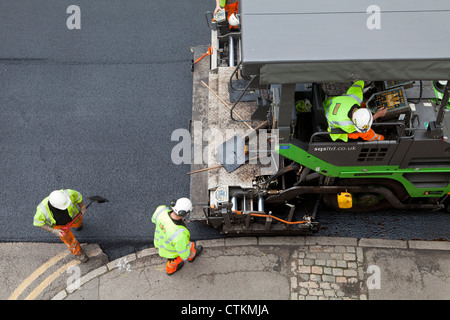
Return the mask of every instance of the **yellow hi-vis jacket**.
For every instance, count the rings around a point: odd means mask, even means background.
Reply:
[[[330,132],[332,127],[339,128],[350,134],[356,132],[355,126],[352,120],[347,116],[352,106],[356,104],[360,106],[363,100],[363,95],[364,81],[357,81],[349,88],[345,95],[328,99],[324,103],[325,114],[329,125],[328,130]],[[329,134],[333,141],[340,139],[346,142],[348,141],[348,134]]]
[[[159,249],[159,255],[164,258],[173,259],[179,257],[184,260],[189,258],[191,245],[190,238],[190,233],[186,227],[175,224],[170,217],[169,214],[171,210],[165,206],[159,206],[155,211],[152,217],[152,222],[156,224],[154,239],[154,246]]]
[[[34,221],[33,226],[41,226],[46,223],[52,227],[56,224],[56,220],[54,219],[53,215],[48,206],[49,200],[46,196],[38,206],[34,217]],[[70,199],[71,203],[67,209],[69,215],[72,219],[79,213],[79,209],[76,204],[82,202],[82,194],[74,190],[68,189],[61,189]]]

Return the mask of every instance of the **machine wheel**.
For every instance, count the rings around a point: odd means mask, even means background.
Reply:
[[[447,213],[450,213],[450,197],[445,203],[445,209]]]
[[[337,201],[337,194],[324,194],[323,200],[326,206],[338,211],[360,213],[384,210],[391,208],[390,204],[381,194],[375,193],[352,193],[353,200],[353,204],[352,208],[344,209],[339,208]],[[404,188],[400,184],[395,181],[379,179],[343,179],[336,182],[336,185],[343,186],[360,186],[371,185],[390,189],[397,197],[400,201],[406,198],[407,194]]]

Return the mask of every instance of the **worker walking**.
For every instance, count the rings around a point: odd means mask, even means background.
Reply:
[[[38,206],[34,218],[34,225],[59,237],[67,246],[71,253],[75,256],[82,262],[86,262],[88,259],[87,255],[84,253],[79,243],[75,238],[69,227],[68,231],[62,230],[67,224],[71,223],[74,217],[81,212],[83,215],[86,211],[86,206],[84,205],[81,193],[70,189],[62,189],[51,192],[49,196],[42,200]],[[77,231],[81,230],[83,218],[80,216],[71,227],[75,227]]]
[[[329,127],[327,131],[331,132],[331,128],[339,128],[348,133],[336,134],[329,134],[333,141],[340,139],[347,142],[348,138],[353,139],[361,138],[364,140],[369,141],[384,140],[384,136],[375,133],[371,127],[373,120],[385,116],[387,111],[387,108],[379,109],[373,116],[371,111],[365,107],[365,103],[363,101],[363,95],[364,81],[357,81],[350,87],[345,95],[340,96],[327,99],[324,103],[325,113]]]
[[[185,261],[193,262],[201,253],[204,248],[200,245],[196,246],[195,243],[190,241],[190,233],[182,219],[188,216],[192,208],[192,202],[187,198],[181,198],[169,207],[163,205],[158,207],[155,211],[152,217],[152,222],[156,225],[154,237],[154,246],[159,249],[159,255],[164,258],[168,259],[166,266],[166,272],[169,276],[180,270],[183,266]]]

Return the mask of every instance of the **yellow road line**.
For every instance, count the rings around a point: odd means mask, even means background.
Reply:
[[[38,295],[44,291],[47,286],[51,284],[54,280],[62,274],[69,268],[72,266],[78,265],[82,262],[78,260],[73,260],[71,261],[60,268],[55,272],[49,276],[39,284],[39,286],[34,289],[25,299],[26,300],[34,300]]]
[[[70,254],[70,252],[69,251],[65,251],[55,256],[46,262],[37,269],[18,286],[8,299],[9,300],[17,300],[17,299],[24,290],[35,280],[47,270],[52,266],[62,259]]]
[[[49,285],[69,268],[73,266],[75,266],[81,263],[81,261],[77,259],[75,259],[64,265],[40,283],[25,299],[26,300],[33,300],[39,296]],[[90,258],[94,257],[98,255],[103,251],[99,250],[98,251],[92,252],[87,256]]]

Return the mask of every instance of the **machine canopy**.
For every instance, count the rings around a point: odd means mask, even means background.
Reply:
[[[375,7],[372,0],[319,0],[306,2],[297,0],[242,0],[241,4],[242,42],[242,73],[246,76],[260,75],[260,84],[275,84],[369,80],[381,81],[386,80],[450,80],[450,0],[378,0]]]

